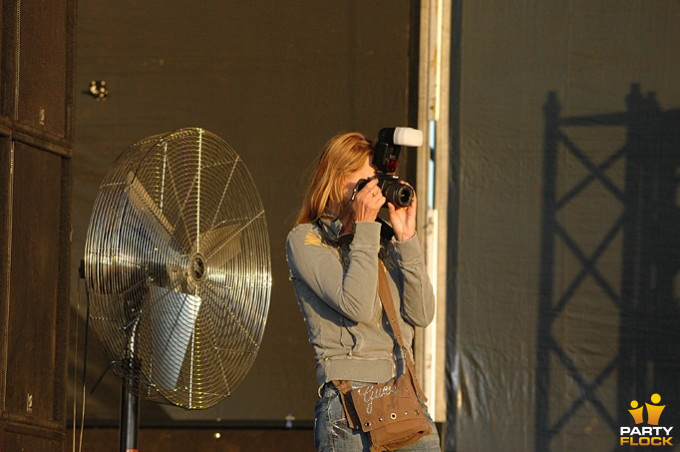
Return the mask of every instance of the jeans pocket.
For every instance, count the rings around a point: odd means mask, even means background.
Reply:
[[[342,405],[339,394],[335,388],[331,386],[325,388],[322,392],[322,396],[317,403],[314,431],[315,444],[318,451],[361,451],[364,447],[362,437],[359,431],[354,431],[350,428],[344,415]]]

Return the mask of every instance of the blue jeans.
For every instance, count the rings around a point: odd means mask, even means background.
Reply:
[[[338,390],[332,384],[326,384],[320,392],[321,396],[316,405],[314,433],[316,449],[321,452],[349,452],[370,451],[370,440],[367,435],[360,430],[351,430],[343,414],[343,409]],[[422,437],[417,441],[397,450],[413,452],[419,451],[428,452],[441,452],[437,429],[428,413],[427,416],[431,429],[430,434]],[[423,406],[426,413],[428,408]]]

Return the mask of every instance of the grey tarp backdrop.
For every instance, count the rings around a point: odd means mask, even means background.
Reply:
[[[662,396],[660,425],[680,428],[679,204],[680,68],[680,2],[673,0],[477,0],[453,2],[450,241],[448,273],[450,280],[447,313],[449,408],[446,449],[462,451],[614,450],[619,440],[619,426],[634,426],[628,410],[633,399],[644,405],[655,392]],[[80,259],[89,213],[101,177],[123,148],[143,137],[184,126],[201,126],[222,136],[243,156],[264,199],[272,242],[273,287],[270,317],[260,356],[242,386],[216,409],[191,413],[153,404],[142,407],[142,425],[171,424],[176,421],[282,423],[289,413],[305,423],[311,421],[316,397],[311,348],[288,279],[282,247],[297,207],[311,160],[328,137],[341,130],[357,129],[372,134],[385,125],[413,123],[417,108],[413,82],[418,2],[401,0],[318,2],[229,2],[209,1],[99,2],[79,0],[77,91],[85,90],[92,79],[106,79],[111,95],[104,103],[80,94],[77,99],[73,200],[73,267]],[[119,384],[109,373],[89,400],[87,418],[91,424],[117,422]],[[97,380],[105,365],[94,340],[90,345],[89,388]],[[79,295],[74,281],[71,299],[75,307]],[[71,347],[71,361],[83,360]]]
[[[465,1],[456,3],[457,86],[455,132],[458,213],[456,309],[455,336],[455,381],[459,389],[455,431],[457,450],[584,450],[593,451],[614,450],[619,441],[619,427],[636,425],[628,412],[634,399],[642,406],[657,392],[666,406],[659,425],[680,429],[680,249],[679,245],[680,171],[680,51],[680,3],[676,1]]]

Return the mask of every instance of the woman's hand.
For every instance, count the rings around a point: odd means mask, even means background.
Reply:
[[[352,203],[352,207],[354,219],[355,222],[368,221],[375,221],[381,208],[386,200],[377,184],[378,183],[377,179],[370,179],[362,189],[358,191]]]
[[[393,203],[388,203],[389,218],[396,237],[398,241],[404,241],[409,239],[415,235],[416,229],[416,223],[417,201],[416,196],[414,191],[412,203],[406,207],[396,207]]]

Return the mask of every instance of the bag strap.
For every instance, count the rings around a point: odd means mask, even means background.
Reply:
[[[380,299],[389,322],[395,336],[395,339],[401,349],[403,358],[412,379],[417,395],[426,402],[427,399],[416,377],[415,368],[413,361],[411,357],[403,343],[400,327],[398,321],[398,317],[391,294],[386,276],[387,270],[382,260],[378,259],[378,290]]]

